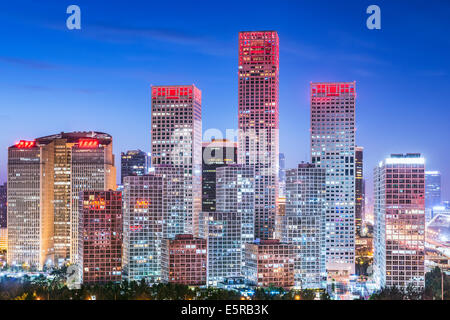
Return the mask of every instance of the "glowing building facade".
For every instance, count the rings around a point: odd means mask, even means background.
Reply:
[[[238,117],[239,121],[238,144],[238,163],[255,167],[255,237],[259,239],[270,239],[274,237],[277,206],[278,190],[279,150],[279,39],[276,31],[250,31],[239,33],[239,60],[238,79],[239,83],[238,100],[239,110]]]
[[[347,283],[350,275],[354,273],[355,267],[355,153],[355,101],[356,97],[355,82],[338,82],[334,83],[311,83],[311,162],[326,170],[326,213],[325,228],[326,234],[325,238],[326,244],[326,266],[329,280],[333,279]]]
[[[34,141],[22,141],[9,148],[8,159],[8,201],[12,204],[8,214],[12,220],[8,224],[11,228],[10,254],[8,261],[13,264],[30,264],[26,261],[33,261],[32,265],[42,269],[44,264],[51,264],[60,265],[77,262],[79,192],[87,190],[101,190],[116,189],[116,174],[112,149],[112,137],[104,133],[96,132],[72,132],[59,134],[38,138]],[[29,258],[39,246],[39,260]],[[27,258],[18,252],[26,252]]]
[[[294,245],[295,258],[294,273],[295,287],[312,289],[321,288],[325,288],[326,284],[325,253],[325,204],[326,180],[325,169],[316,167],[316,165],[307,163],[302,163],[295,169],[290,169],[286,171],[286,211],[282,221],[282,241]]]
[[[118,191],[86,191],[80,193],[79,228],[79,271],[82,283],[97,283],[120,282],[122,279],[122,252],[123,230],[122,201],[122,194]]]
[[[192,286],[201,286],[206,284],[207,276],[207,249],[206,240],[201,238],[196,238],[191,235],[178,235],[173,239],[168,239],[164,240],[162,257],[163,269],[163,282],[182,284]]]
[[[198,234],[198,217],[202,204],[201,177],[202,155],[202,128],[201,91],[193,85],[180,86],[151,86],[151,110],[152,120],[151,124],[152,166],[161,165],[171,165],[184,169],[185,197],[187,209],[187,218],[188,222],[185,226],[184,234]]]
[[[394,154],[382,161],[374,170],[375,215],[374,244],[375,249],[374,256],[374,275],[379,288],[390,287],[405,288],[410,284],[419,288],[424,288],[425,264],[425,159],[418,154]]]
[[[251,284],[261,287],[281,287],[287,289],[291,289],[294,285],[294,264],[295,258],[294,245],[282,243],[278,240],[273,239],[271,240],[262,240],[261,242],[250,244],[246,244],[245,251],[245,262],[244,273],[247,281]]]
[[[364,180],[363,173],[363,147],[357,146],[355,149],[355,232],[357,238],[361,234],[364,217],[365,190]]]

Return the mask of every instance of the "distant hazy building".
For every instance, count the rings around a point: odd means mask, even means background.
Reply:
[[[79,264],[81,279],[81,283],[97,283],[120,282],[122,279],[122,252],[123,230],[122,201],[122,196],[121,192],[113,191],[86,191],[81,193],[80,198],[79,223]]]
[[[282,241],[294,245],[295,259],[294,273],[295,287],[300,288],[326,288],[325,247],[325,200],[326,202],[325,193],[325,169],[319,168],[314,164],[302,163],[295,169],[290,169],[286,171],[286,212],[282,221]]]
[[[355,149],[355,209],[355,228],[356,236],[359,236],[361,234],[361,230],[364,219],[364,205],[365,201],[364,197],[365,185],[364,187],[363,164],[363,147],[357,146]]]
[[[425,200],[425,204],[426,208],[432,209],[433,207],[441,204],[441,173],[438,171],[425,171],[425,194],[426,192]]]
[[[201,238],[195,238],[191,235],[178,235],[173,239],[165,239],[163,243],[162,265],[163,281],[170,283],[182,284],[192,286],[201,286],[206,284],[207,274],[207,251],[206,240]]]
[[[59,134],[38,138],[34,141],[21,141],[8,149],[8,263],[14,265],[26,265],[42,268],[44,264],[57,265],[77,262],[78,244],[78,213],[79,192],[87,190],[101,190],[116,189],[116,175],[112,145],[112,137],[108,134],[97,132],[72,132]]]
[[[261,287],[280,287],[288,289],[292,288],[294,285],[294,263],[295,257],[294,246],[291,244],[280,243],[279,240],[271,239],[273,240],[264,240],[250,244],[246,244],[245,251],[245,262],[244,273],[247,281],[251,284]]]
[[[149,154],[140,150],[131,150],[124,153],[123,151],[121,154],[121,184],[123,184],[123,180],[125,176],[142,175],[147,174],[151,165],[151,158]]]
[[[284,198],[286,190],[285,191],[286,185],[286,171],[285,173],[286,168],[285,165],[286,161],[284,153],[279,153],[279,193],[278,197],[280,198]]]
[[[424,288],[425,264],[425,160],[418,154],[394,154],[380,163],[374,170],[375,216],[374,243],[374,276],[379,287],[392,287],[405,288],[410,284],[420,288]]]
[[[237,143],[226,140],[218,140],[214,139],[210,142],[203,142],[202,147],[202,207],[202,212],[212,212],[216,210],[216,169],[221,166],[237,163]]]

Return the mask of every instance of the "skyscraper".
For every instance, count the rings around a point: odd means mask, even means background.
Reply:
[[[355,228],[356,236],[360,235],[363,221],[364,205],[364,189],[363,166],[363,147],[357,146],[355,149]]]
[[[356,95],[355,90],[356,82],[339,82],[335,83],[311,83],[311,149],[312,163],[326,170],[326,266],[329,279],[346,282],[349,275],[354,273],[355,247],[355,101]]]
[[[255,237],[261,239],[269,239],[274,237],[278,192],[279,144],[279,43],[277,31],[250,31],[239,33],[239,67],[238,71],[239,91],[239,106],[238,163],[254,166],[256,179],[255,184],[256,201],[255,206]]]
[[[438,171],[425,171],[425,204],[427,209],[432,209],[433,207],[441,204],[441,173]]]
[[[295,169],[290,169],[286,171],[286,211],[282,221],[282,241],[294,245],[295,258],[294,273],[295,287],[312,289],[321,288],[325,288],[326,282],[325,255],[325,194],[326,190],[325,186],[325,169],[316,167],[316,165],[307,163],[302,163]]]
[[[184,169],[184,181],[186,185],[184,189],[188,221],[184,234],[198,234],[198,215],[201,210],[201,192],[202,136],[201,91],[193,85],[180,86],[152,86],[151,92],[152,106],[151,140],[152,146],[152,165],[172,165]]]
[[[129,176],[124,178],[124,258],[123,263],[124,277],[131,281],[139,281],[144,279],[151,283],[162,281],[162,256],[163,244],[166,239],[174,239],[178,234],[182,234],[185,229],[186,217],[186,205],[184,199],[184,168],[166,165],[158,165],[151,170],[150,174],[142,176]]]
[[[79,191],[116,189],[116,175],[112,145],[112,137],[108,134],[97,132],[70,132],[38,138],[34,141],[22,141],[9,148],[8,157],[8,186],[9,190],[8,201],[11,205],[8,215],[12,219],[8,224],[11,228],[11,241],[10,254],[8,260],[16,264],[21,264],[33,260],[33,264],[42,268],[44,263],[60,265],[77,262]],[[20,252],[25,252],[29,255],[41,246],[38,260],[36,256],[32,259],[21,256]],[[40,244],[33,244],[40,237]],[[33,228],[27,231],[28,226]]]
[[[374,170],[375,216],[374,245],[375,249],[374,256],[374,276],[379,288],[389,287],[406,288],[410,283],[416,287],[424,288],[425,260],[425,160],[418,154],[394,154],[380,163]]]
[[[285,197],[286,187],[286,173],[285,162],[286,162],[284,153],[279,153],[279,198],[283,198]]]
[[[121,184],[123,184],[123,178],[127,176],[136,175],[142,175],[147,174],[151,165],[151,159],[148,153],[146,153],[140,150],[130,150],[125,153],[123,151],[121,154]]]
[[[202,147],[203,160],[202,161],[202,212],[212,212],[216,210],[216,169],[221,166],[237,163],[237,144],[228,140],[218,140],[214,139],[210,142],[203,142]]]
[[[79,271],[82,283],[97,283],[120,282],[122,279],[122,252],[123,230],[122,201],[122,196],[121,192],[115,191],[85,191],[80,193],[79,229]]]

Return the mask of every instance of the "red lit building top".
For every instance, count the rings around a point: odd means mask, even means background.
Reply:
[[[337,82],[333,83],[321,82],[315,83],[311,82],[311,97],[328,97],[351,96],[355,96],[355,90],[356,82]]]
[[[30,149],[36,146],[36,142],[34,141],[28,141],[22,140],[15,144],[15,146],[16,148],[21,149]]]
[[[168,100],[189,99],[195,99],[201,101],[201,91],[193,85],[174,85],[170,86],[152,86],[152,100]]]

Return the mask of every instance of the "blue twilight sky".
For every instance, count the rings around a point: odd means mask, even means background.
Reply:
[[[371,191],[372,168],[389,153],[420,152],[426,156],[428,169],[442,170],[444,198],[450,199],[449,101],[450,85],[450,2],[445,0],[347,1],[263,1],[102,1],[98,0],[48,1],[5,1],[0,2],[0,181],[6,180],[7,147],[20,139],[28,139],[64,131],[98,130],[113,134],[115,153],[133,148],[150,149],[150,84],[195,84],[203,91],[203,129],[216,128],[223,130],[237,127],[237,92],[238,32],[242,30],[277,30],[280,38],[280,151],[285,153],[288,167],[293,167],[300,161],[309,159],[309,81],[357,81],[357,144],[365,147],[365,171]],[[66,7],[74,3],[81,7],[82,30],[67,30],[66,25]],[[366,7],[374,3],[381,7],[382,30],[366,29]]]

